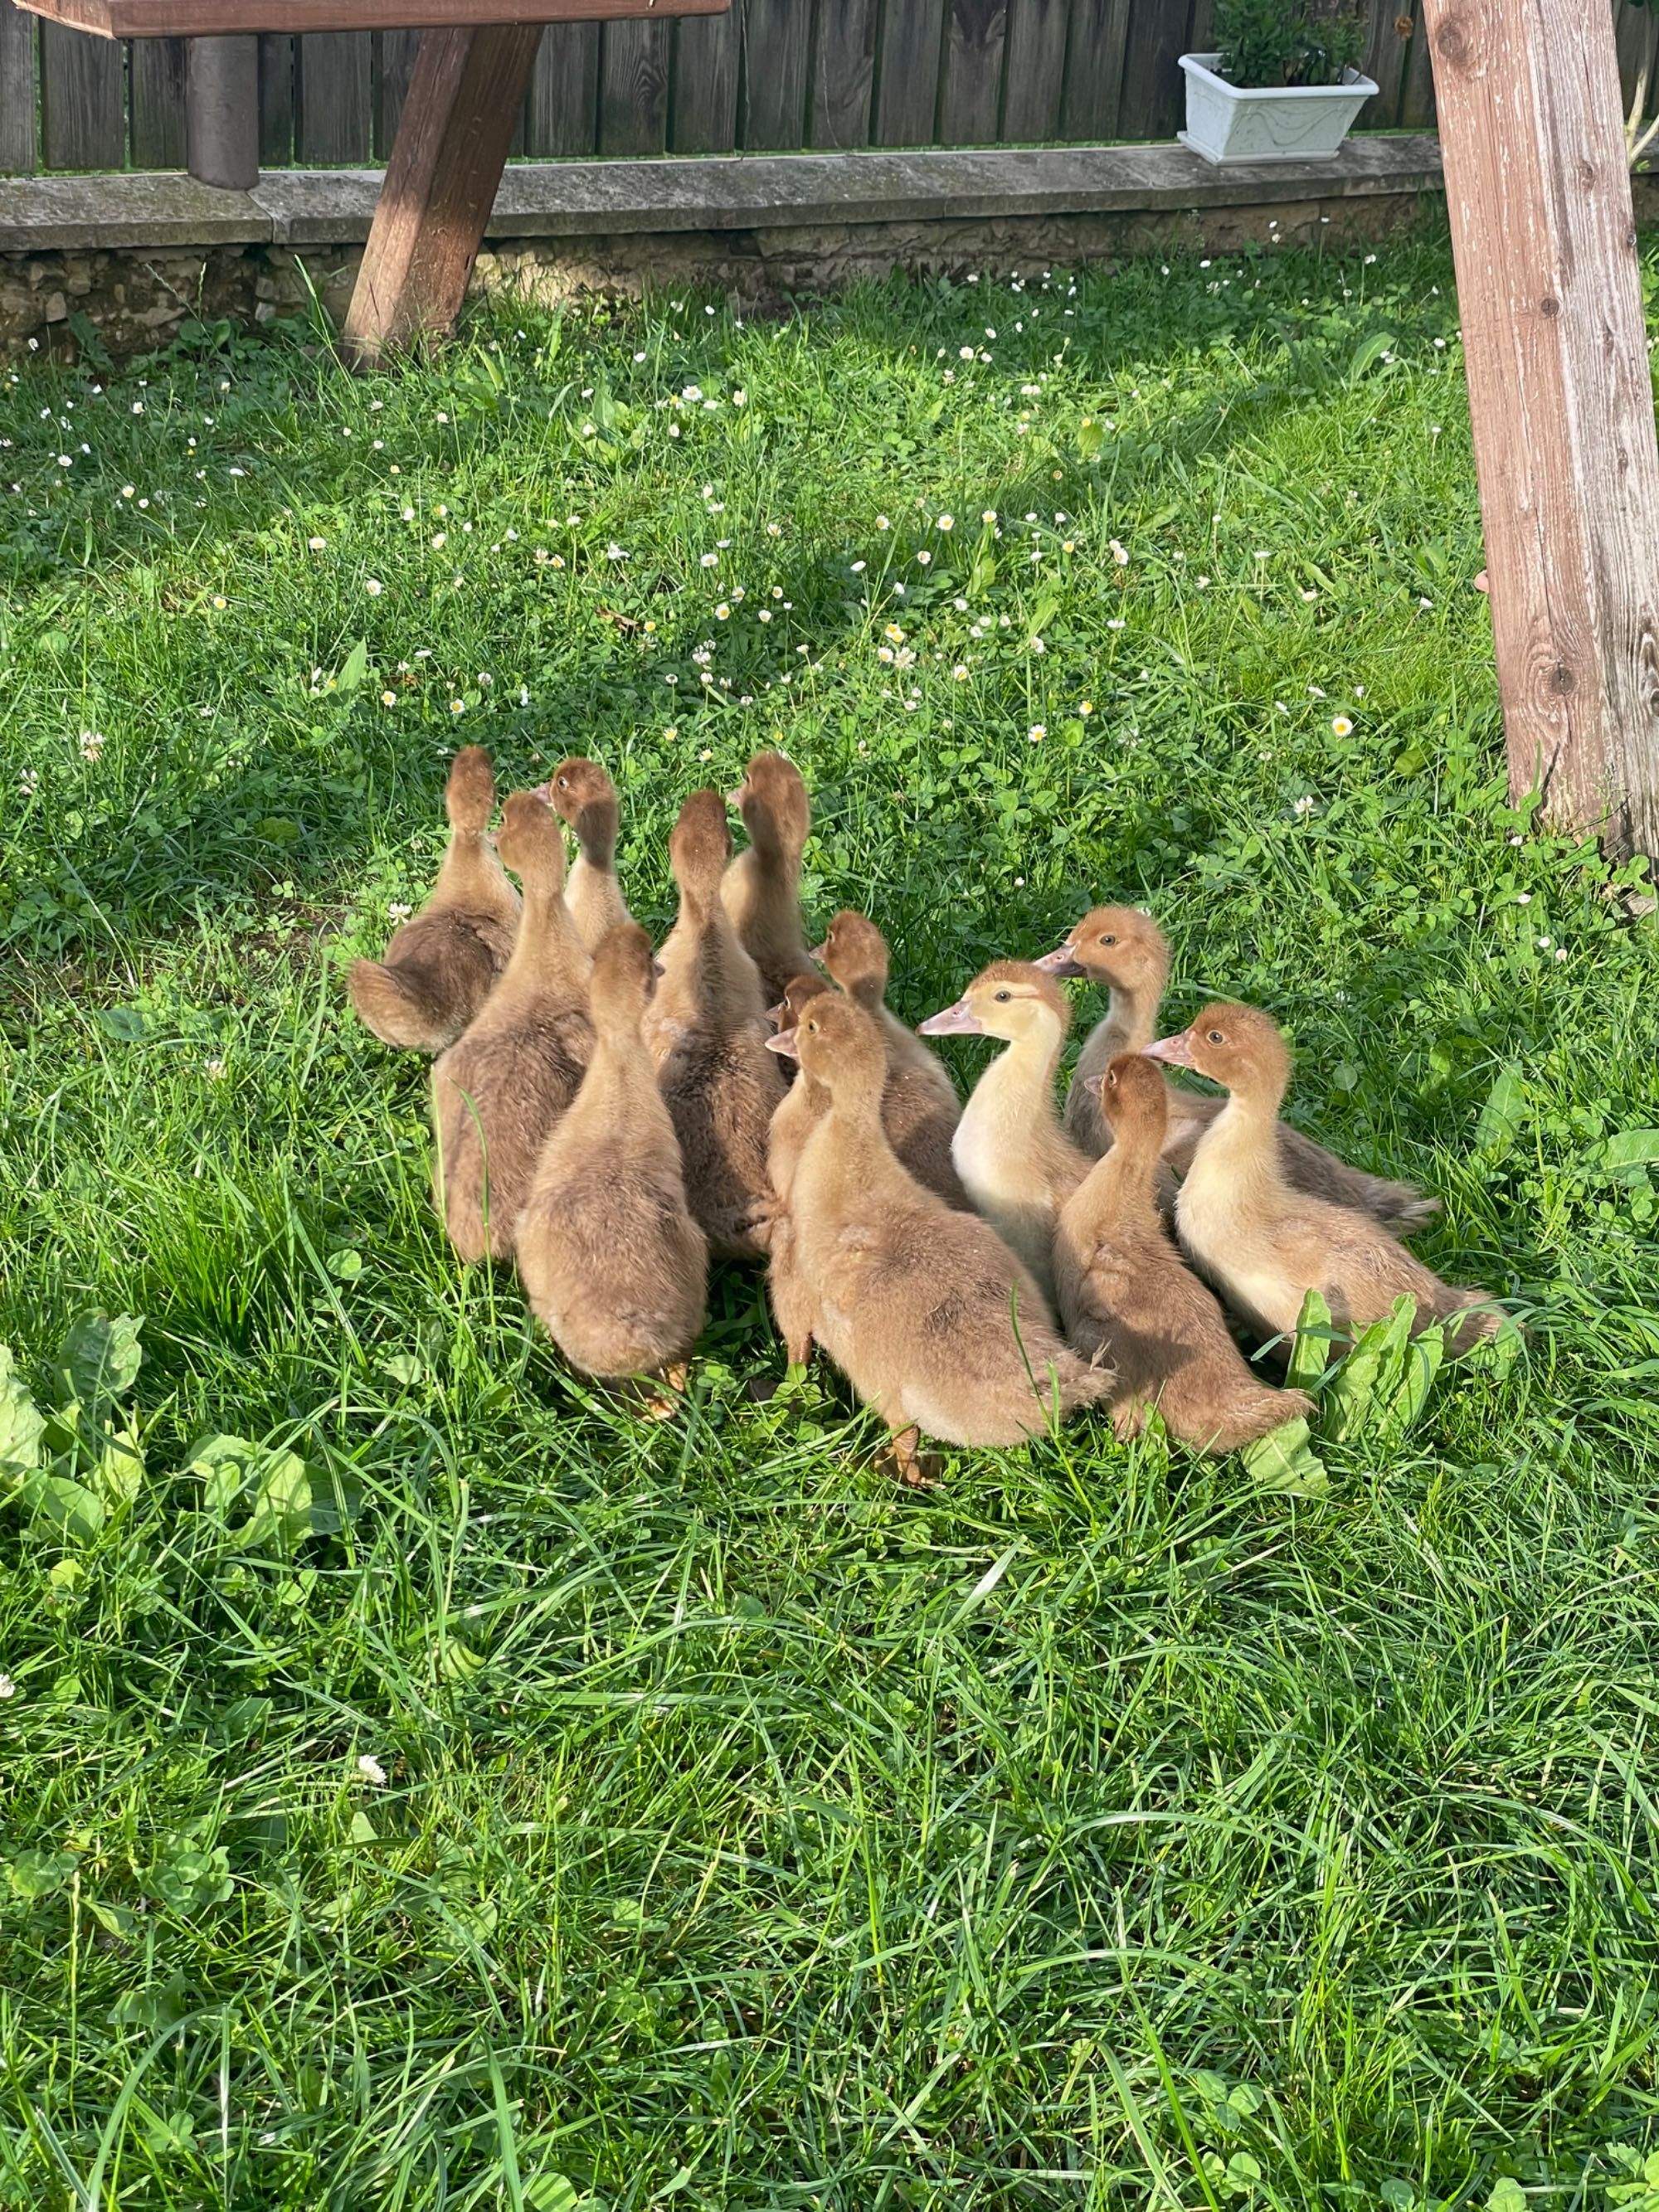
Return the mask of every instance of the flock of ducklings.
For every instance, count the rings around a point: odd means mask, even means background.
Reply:
[[[1417,1191],[1353,1168],[1278,1119],[1291,1061],[1276,1024],[1255,1008],[1214,1003],[1177,1035],[1155,1034],[1170,960],[1158,926],[1137,908],[1097,907],[1038,961],[996,961],[915,1032],[887,1009],[888,945],[866,917],[843,911],[809,952],[799,894],[811,806],[800,772],[780,752],[757,755],[732,795],[750,842],[734,858],[725,797],[702,789],[685,800],[669,843],[678,916],[659,951],[629,914],[614,867],[620,811],[611,778],[592,760],[567,759],[540,790],[511,794],[493,840],[494,770],[476,745],[456,755],[447,788],[451,842],[428,903],[348,980],[356,1012],[384,1042],[434,1055],[434,1202],[463,1261],[514,1260],[534,1312],[572,1365],[605,1380],[652,1376],[677,1389],[705,1318],[708,1257],[766,1262],[773,1311],[793,1363],[819,1344],[890,1427],[899,1470],[918,1480],[921,1439],[1006,1446],[1097,1402],[1127,1437],[1157,1407],[1170,1433],[1198,1449],[1237,1449],[1310,1410],[1304,1394],[1272,1386],[1242,1355],[1227,1317],[1257,1340],[1288,1339],[1310,1288],[1322,1293],[1339,1328],[1358,1332],[1407,1292],[1461,1350],[1500,1317],[1484,1294],[1441,1281],[1401,1241],[1436,1211]],[[1085,1042],[1061,1115],[1054,1081],[1072,1016],[1059,977],[1086,977],[1109,992],[1107,1014]],[[926,1038],[949,1033],[1005,1041],[965,1105]],[[1158,1062],[1197,1071],[1225,1093],[1202,1096],[1168,1079]],[[579,848],[568,872],[563,823]]]

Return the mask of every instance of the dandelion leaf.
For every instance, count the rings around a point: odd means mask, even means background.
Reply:
[[[1309,1424],[1298,1418],[1244,1448],[1241,1455],[1243,1462],[1259,1488],[1292,1496],[1316,1498],[1328,1494],[1331,1485],[1325,1468],[1310,1446]]]
[[[23,1476],[39,1467],[45,1422],[16,1372],[12,1354],[5,1346],[0,1344],[0,1498],[15,1489]]]
[[[1307,1290],[1297,1321],[1295,1340],[1287,1363],[1286,1388],[1306,1390],[1314,1387],[1325,1370],[1334,1334],[1328,1304],[1317,1288]]]

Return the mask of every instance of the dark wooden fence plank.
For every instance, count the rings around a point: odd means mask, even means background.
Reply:
[[[258,41],[259,94],[259,150],[262,167],[287,167],[294,161],[295,40],[288,34],[260,34]]]
[[[131,161],[136,168],[177,169],[185,163],[185,43],[182,39],[149,39],[131,42],[129,68],[130,127]]]
[[[998,137],[1007,16],[1007,0],[951,0],[947,20],[944,70],[939,107],[939,136],[945,143],[993,143]]]
[[[1184,118],[1184,79],[1177,65],[1179,55],[1189,50],[1190,0],[1139,0],[1131,11],[1127,43],[1118,135],[1136,139],[1164,139],[1172,137]]]
[[[1389,128],[1398,124],[1412,40],[1412,10],[1385,0],[1373,0],[1366,47],[1359,66],[1379,85],[1379,93],[1360,111],[1359,128]],[[1402,37],[1400,26],[1403,23],[1407,27]]]
[[[810,0],[737,0],[743,15],[743,83],[740,101],[741,145],[750,149],[789,149],[801,147],[805,141],[811,23]]]
[[[1633,4],[1633,0],[1620,0],[1615,24],[1624,107],[1627,116],[1645,76],[1646,91],[1643,104],[1644,115],[1651,116],[1659,102],[1659,13],[1646,6]]]
[[[1060,110],[1060,133],[1064,140],[1114,139],[1128,134],[1131,127],[1123,118],[1122,103],[1124,72],[1131,0],[1073,0],[1072,20]]]
[[[1007,33],[1006,78],[1000,137],[1011,143],[1050,140],[1059,134],[1066,70],[1066,52],[1070,14],[1069,0],[1011,0]]]
[[[809,129],[810,143],[822,149],[851,149],[866,145],[870,140],[878,13],[878,0],[822,0],[814,29]]]
[[[33,17],[9,7],[0,9],[0,173],[22,173],[33,171],[37,164],[36,120],[36,22]]]
[[[550,26],[544,34],[526,104],[526,151],[533,156],[546,157],[591,155],[597,149],[601,27],[597,23]]]
[[[368,33],[308,33],[299,40],[297,51],[295,155],[301,163],[331,166],[368,162],[371,158],[373,143],[372,38]]]
[[[602,155],[661,154],[666,149],[672,21],[608,21],[603,27],[600,69],[599,151]]]
[[[736,145],[741,55],[741,17],[735,5],[727,14],[712,17],[684,19],[676,25],[670,144],[677,154],[729,152]]]
[[[121,169],[125,163],[125,49],[118,43],[89,36],[51,22],[43,22],[41,45],[41,127],[43,166],[50,169]]]
[[[376,64],[374,75],[374,145],[376,160],[384,161],[389,156],[412,77],[422,33],[417,30],[401,29],[383,32],[376,35]]]
[[[874,142],[887,146],[925,145],[934,141],[943,42],[945,0],[889,0],[880,29]]]

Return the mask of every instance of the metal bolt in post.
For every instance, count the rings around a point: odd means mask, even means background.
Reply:
[[[258,38],[251,34],[192,38],[188,41],[185,106],[188,170],[198,181],[223,189],[252,190],[258,181]]]

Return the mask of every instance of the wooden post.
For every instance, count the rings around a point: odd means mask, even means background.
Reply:
[[[1423,19],[1431,46],[1486,551],[1498,671],[1513,795],[1542,789],[1546,819],[1565,830],[1599,834],[1610,853],[1659,855],[1659,467],[1612,12],[1606,0],[1424,0]]]
[[[426,337],[447,336],[460,310],[543,36],[540,22],[428,31],[424,33],[344,330],[347,355],[361,367],[375,364],[390,350]]]
[[[222,188],[249,191],[258,184],[259,171],[258,40],[253,35],[191,39],[187,43],[185,94],[186,157],[189,173],[201,182]]]

